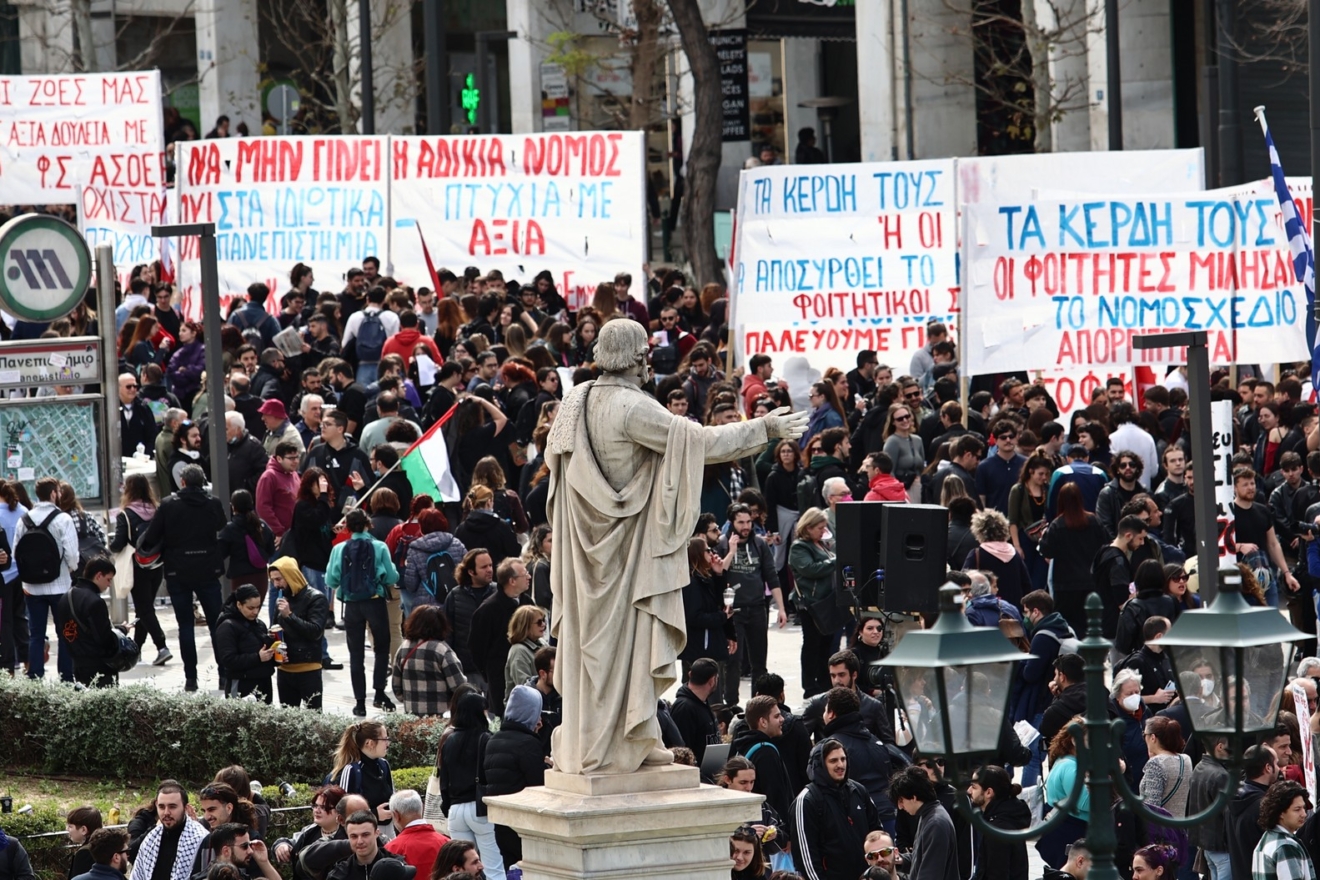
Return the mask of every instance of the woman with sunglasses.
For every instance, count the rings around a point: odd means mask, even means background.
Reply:
[[[912,499],[913,486],[926,464],[923,439],[917,435],[916,417],[912,407],[904,403],[894,403],[889,408],[887,422],[883,433],[884,441],[883,451],[892,459],[894,476],[901,481]]]
[[[505,692],[504,696],[506,703],[514,687],[536,680],[535,655],[538,650],[548,644],[548,616],[546,610],[534,605],[524,605],[515,610],[508,626],[507,637],[510,648],[505,664]]]
[[[1169,596],[1173,598],[1180,611],[1190,609],[1201,608],[1204,602],[1198,594],[1188,589],[1189,577],[1188,573],[1180,564],[1166,564],[1164,568],[1165,588]]]
[[[730,857],[733,861],[731,876],[732,880],[762,880],[767,874],[767,867],[759,837],[752,827],[744,825],[734,831],[730,839]]]
[[[690,539],[688,554],[690,570],[690,582],[682,591],[687,635],[687,644],[679,656],[685,678],[693,662],[701,658],[708,658],[722,665],[736,649],[736,631],[731,619],[734,613],[732,604],[725,605],[724,594],[728,584],[724,571],[724,561],[706,535],[699,532]],[[718,526],[711,520],[705,527],[713,527],[715,538],[718,542]]]

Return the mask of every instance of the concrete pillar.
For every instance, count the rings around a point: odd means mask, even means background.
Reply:
[[[95,57],[95,70],[100,71],[113,71],[117,69],[117,49],[116,45],[117,31],[115,16],[116,0],[91,0],[91,19]]]
[[[820,89],[820,54],[822,41],[815,39],[781,39],[781,62],[783,74],[783,96],[788,155],[785,161],[791,161],[799,129],[809,126],[816,130],[818,146],[824,149],[824,140],[817,110],[798,106],[799,102],[821,96]]]
[[[1040,29],[1047,32],[1062,28],[1066,31],[1051,46],[1049,67],[1052,91],[1056,98],[1070,96],[1068,104],[1081,106],[1067,111],[1050,125],[1054,152],[1083,151],[1091,149],[1090,134],[1091,130],[1090,107],[1095,101],[1088,74],[1087,0],[1033,0]]]
[[[977,151],[977,122],[973,50],[966,36],[971,30],[971,14],[952,8],[943,0],[908,0],[907,26],[910,32],[907,65],[911,66],[910,105],[902,92],[902,82],[894,82],[903,115],[908,117],[913,130],[912,156],[906,156],[905,146],[900,140],[899,157],[924,159],[975,155]],[[902,47],[900,43],[894,50],[900,57],[898,69],[903,71]],[[895,0],[895,5],[901,8],[902,0]]]
[[[256,0],[200,0],[195,13],[199,77],[198,100],[203,134],[211,128],[219,115],[229,115],[232,130],[245,121],[254,135],[261,131],[258,20]]]
[[[506,19],[509,31],[517,31],[519,37],[508,40],[508,73],[510,100],[511,132],[516,133],[540,132],[542,127],[540,66],[549,54],[548,36],[552,32],[563,29],[562,25],[556,27],[556,22],[568,21],[573,9],[561,0],[506,0]]]
[[[47,3],[40,0],[20,0],[12,4],[18,8],[20,36],[20,56],[22,73],[26,75],[73,72],[74,67],[74,29],[69,0],[53,0]]]
[[[862,162],[889,161],[895,157],[895,106],[901,106],[901,81],[894,71],[903,69],[898,65],[893,28],[894,4],[887,0],[863,0],[855,5],[856,48],[858,60],[858,101]],[[799,41],[788,40],[790,45]]]
[[[1124,149],[1154,149],[1173,148],[1175,141],[1171,44],[1171,18],[1169,8],[1151,0],[1134,0],[1121,6],[1119,26],[1122,51],[1122,96]],[[1088,69],[1090,73],[1090,91],[1093,96],[1104,92],[1107,72],[1105,57],[1106,24],[1103,14],[1103,0],[1089,0],[1094,5],[1099,4],[1088,52]],[[1110,96],[1106,93],[1103,100],[1093,105],[1091,113],[1091,149],[1107,150],[1108,103]]]
[[[411,10],[409,0],[371,0],[370,4],[375,105],[375,131],[379,134],[415,134],[415,105],[419,81],[414,69]],[[361,107],[361,80],[359,44],[359,6],[357,0],[348,0],[347,11],[350,52],[350,77],[354,107]],[[360,119],[356,130],[361,131]]]

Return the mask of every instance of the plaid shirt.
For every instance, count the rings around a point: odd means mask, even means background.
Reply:
[[[1307,851],[1300,840],[1277,825],[1274,829],[1265,832],[1252,855],[1252,880],[1316,880],[1316,875]]]
[[[393,666],[392,689],[402,702],[404,710],[417,716],[440,715],[448,711],[450,696],[457,687],[467,681],[460,661],[447,642],[431,640],[415,645],[410,641],[404,643],[397,652]]]

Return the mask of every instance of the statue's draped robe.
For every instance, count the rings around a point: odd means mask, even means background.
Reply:
[[[707,463],[730,461],[763,450],[768,440],[764,418],[708,428],[672,414],[626,378],[607,376],[574,388],[564,400],[547,441],[550,522],[556,532],[550,579],[554,598],[551,632],[559,640],[554,682],[563,700],[563,723],[554,733],[553,754],[557,769],[573,774],[634,772],[661,740],[656,714],[658,697],[675,682],[675,662],[686,641],[682,589],[689,581],[688,545],[700,510],[703,470]]]

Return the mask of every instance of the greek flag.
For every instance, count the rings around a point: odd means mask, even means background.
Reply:
[[[1272,180],[1284,223],[1284,229],[1288,239],[1296,276],[1302,283],[1306,294],[1307,310],[1306,330],[1308,345],[1312,353],[1311,365],[1313,393],[1320,394],[1320,353],[1317,349],[1317,324],[1315,312],[1315,258],[1312,242],[1297,206],[1288,188],[1285,175],[1265,117],[1264,106],[1254,108],[1256,117],[1262,127],[1269,156]]]

